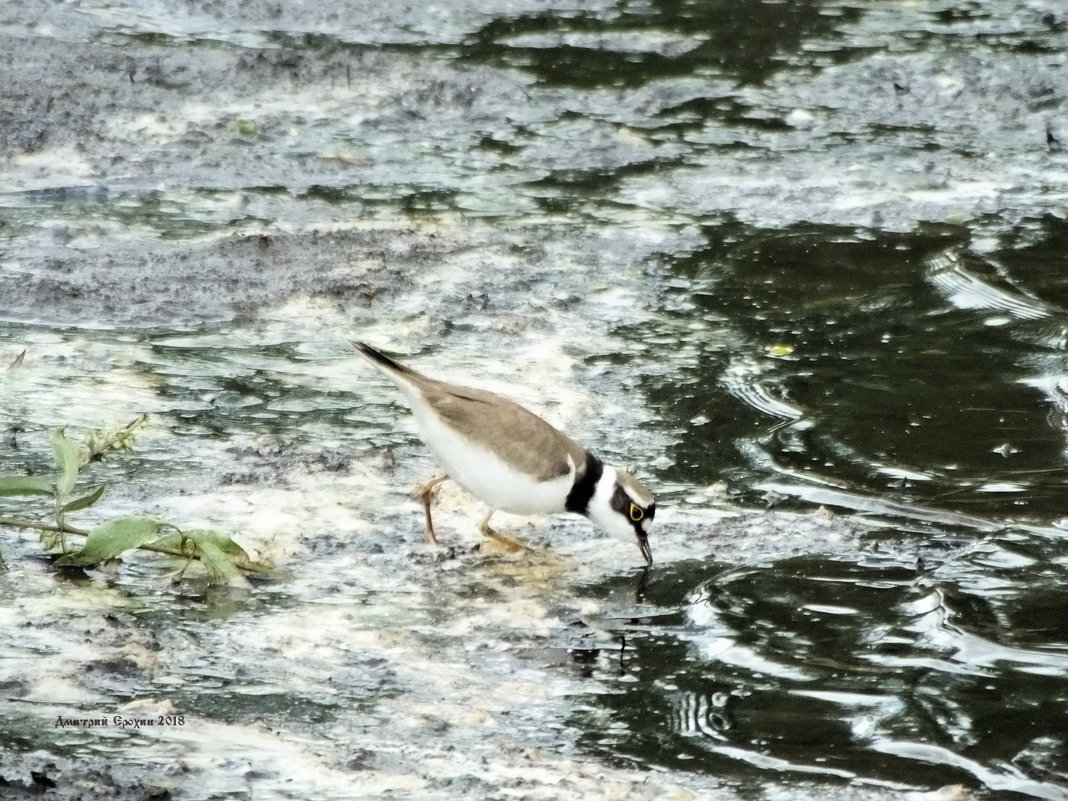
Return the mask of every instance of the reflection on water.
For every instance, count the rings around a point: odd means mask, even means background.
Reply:
[[[683,379],[649,379],[649,394],[666,419],[692,432],[675,445],[672,478],[712,482],[725,473],[743,487],[753,487],[772,474],[975,514],[1050,522],[1062,515],[1066,440],[1063,342],[1068,322],[1049,286],[1063,271],[1058,260],[1028,261],[1026,273],[1014,271],[1014,252],[997,253],[997,261],[962,256],[956,245],[962,232],[949,228],[909,236],[818,228],[751,239],[736,247],[713,239],[708,248],[673,260],[678,294],[686,303],[677,316],[689,329],[676,333],[699,348],[699,356],[683,368]],[[1061,236],[1062,221],[1046,221],[1052,237]]]
[[[1063,531],[1066,439],[1065,340],[1068,330],[1062,260],[988,245],[982,255],[962,249],[959,231],[947,226],[904,237],[883,232],[801,228],[731,243],[735,232],[708,232],[708,249],[672,259],[680,311],[660,324],[697,347],[680,381],[649,378],[650,397],[681,432],[668,473],[684,483],[728,476],[742,498],[757,506],[801,499],[802,505],[825,504],[881,521],[880,541],[857,558],[808,556],[727,569],[699,563],[663,568],[647,599],[681,614],[676,625],[662,625],[659,615],[640,625],[621,676],[606,668],[602,677],[615,685],[595,703],[611,711],[607,728],[592,725],[588,745],[641,762],[727,775],[756,788],[763,776],[812,777],[914,789],[957,783],[1045,799],[1068,799],[1068,736],[1063,722],[1068,695],[1068,607],[1063,590],[1068,559],[1068,533]],[[1048,219],[1041,225],[1047,250],[1066,235],[1064,221]]]
[[[621,670],[612,655],[598,675],[612,687],[595,702],[612,712],[586,739],[593,749],[627,756],[639,762],[733,776],[741,784],[760,785],[770,771],[785,780],[811,775],[905,788],[929,788],[957,782],[1048,799],[1068,799],[1068,737],[1064,725],[1064,703],[1068,695],[1068,644],[1064,627],[1068,603],[1058,589],[1064,570],[1034,557],[1052,545],[1034,536],[1008,532],[956,553],[924,572],[878,549],[857,561],[812,556],[722,570],[694,563],[663,569],[649,587],[647,600],[679,611],[675,626],[649,625],[633,637]]]
[[[637,84],[714,71],[737,76],[743,82],[756,83],[768,78],[799,45],[802,38],[828,36],[841,20],[821,12],[819,2],[768,3],[757,0],[704,2],[659,2],[621,7],[611,14],[581,13],[558,16],[544,13],[499,17],[478,31],[473,42],[462,50],[467,57],[495,61],[532,72],[543,83],[585,87]],[[852,8],[844,14],[854,16]]]

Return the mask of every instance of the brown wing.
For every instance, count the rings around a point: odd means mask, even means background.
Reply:
[[[446,384],[419,375],[421,389],[427,401],[446,423],[465,436],[484,441],[487,447],[502,459],[515,464],[517,468],[542,482],[568,474],[570,467],[568,455],[580,472],[585,465],[585,450],[546,421],[514,402],[488,391]]]

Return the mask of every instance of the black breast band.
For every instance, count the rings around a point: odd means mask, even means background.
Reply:
[[[574,483],[565,501],[565,510],[585,515],[590,501],[593,496],[596,486],[603,474],[603,464],[599,458],[589,451],[586,451],[586,462],[585,471]]]

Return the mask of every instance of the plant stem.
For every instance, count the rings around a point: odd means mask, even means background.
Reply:
[[[48,531],[64,533],[69,533],[86,536],[89,532],[66,524],[60,525],[35,521],[27,519],[14,517],[0,516],[0,526],[5,526],[15,528],[29,528],[44,531]]]

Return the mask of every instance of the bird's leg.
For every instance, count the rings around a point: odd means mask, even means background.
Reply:
[[[427,541],[432,544],[437,544],[436,536],[433,525],[431,511],[431,501],[433,494],[437,487],[447,479],[447,476],[442,475],[433,478],[419,484],[415,489],[413,494],[422,500],[424,507],[426,525]]]
[[[514,539],[501,534],[497,532],[489,526],[489,521],[496,510],[490,509],[486,516],[480,522],[479,529],[482,534],[494,540],[507,549],[511,551],[533,551],[533,549]]]

